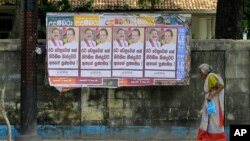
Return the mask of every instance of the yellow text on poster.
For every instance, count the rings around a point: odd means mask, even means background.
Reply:
[[[137,26],[154,26],[154,18],[150,16],[141,16],[136,18],[137,24]]]
[[[87,15],[83,16],[74,16],[74,26],[98,26],[99,24],[99,15]]]

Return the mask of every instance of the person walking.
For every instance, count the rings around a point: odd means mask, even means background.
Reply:
[[[222,78],[218,75],[214,73],[211,66],[207,64],[201,64],[199,67],[199,74],[201,78],[205,79],[204,88],[204,96],[205,98],[202,110],[202,116],[200,125],[196,139],[196,140],[203,141],[226,141],[226,137],[224,129],[224,83]],[[215,110],[212,114],[210,111],[209,108],[210,103],[208,102],[214,102],[214,106]]]

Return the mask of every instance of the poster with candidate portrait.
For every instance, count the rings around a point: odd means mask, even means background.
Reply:
[[[111,37],[112,33],[111,32],[112,29],[109,27],[82,27],[81,30],[82,31],[81,36],[82,39],[81,44],[81,72],[80,76],[83,77],[111,77],[111,49],[112,51]]]
[[[190,67],[190,30],[191,16],[187,14],[145,13],[141,14],[125,13],[121,14],[109,13],[102,13],[98,14],[86,13],[48,13],[46,18],[47,34],[47,62],[50,85],[59,88],[87,87],[110,88],[115,88],[125,86],[143,86],[166,85],[185,85],[189,83],[189,78],[188,74]]]
[[[79,28],[77,27],[50,27],[52,28],[48,28],[48,33],[52,33],[47,35],[49,35],[49,39],[47,42],[47,51],[48,49],[47,56],[48,63],[47,66],[49,71],[48,72],[49,77],[52,78],[60,76],[71,77],[77,77],[79,72],[78,66],[79,56],[78,58],[79,50],[78,46]],[[55,81],[50,81],[53,82]]]
[[[143,76],[143,69],[144,49],[144,42],[143,44],[144,38],[144,30],[143,28],[135,27],[115,27],[117,28],[113,28],[113,53],[112,60],[113,58],[112,67],[112,77],[125,77],[142,78]]]
[[[145,66],[145,77],[161,78],[174,79],[176,78],[176,65],[177,57],[176,59],[177,50],[177,46],[176,42],[177,36],[177,28],[161,27],[149,27],[147,28],[146,29],[146,39]]]

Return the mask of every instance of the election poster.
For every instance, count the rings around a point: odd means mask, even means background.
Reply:
[[[144,57],[143,56],[144,52],[143,48],[144,48],[143,40],[144,40],[143,36],[144,30],[143,28],[139,28],[135,27],[131,28],[132,27],[126,27],[122,28],[120,27],[116,27],[118,28],[113,28],[113,59],[112,77],[137,77],[142,78],[143,76],[143,61]]]
[[[81,30],[82,31],[81,35],[82,39],[81,44],[81,77],[111,77],[111,51],[112,47],[111,42],[111,28],[107,27],[82,27]]]
[[[191,15],[187,14],[145,13],[140,14],[126,13],[116,14],[118,13],[98,13],[94,14],[82,13],[47,13],[46,20],[46,26],[47,36],[46,40],[48,77],[50,85],[62,89],[69,89],[79,87],[114,88],[125,86],[144,86],[167,85],[185,85],[189,84],[190,56],[190,40],[191,30],[190,32]]]

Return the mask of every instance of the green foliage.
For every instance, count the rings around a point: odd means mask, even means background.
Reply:
[[[243,26],[244,28],[248,28],[249,26],[249,20],[248,19],[244,19],[243,22]]]
[[[250,23],[249,19],[244,19],[243,22],[243,31],[244,33],[248,33],[249,27],[249,23]]]
[[[13,35],[12,32],[9,32],[8,37],[8,39],[12,39]]]
[[[195,33],[192,33],[192,39],[196,39]]]
[[[58,1],[58,5],[59,11],[68,12],[72,12],[72,10],[70,4],[68,0],[63,0],[59,2]]]
[[[249,21],[250,17],[250,0],[244,0],[244,8],[242,9],[244,9],[243,13],[244,11],[244,15],[243,19],[248,19]]]
[[[250,23],[250,0],[244,0],[244,9],[243,13],[244,11],[243,22],[243,32],[246,32],[247,33],[249,29]]]
[[[250,13],[250,0],[244,0],[244,13],[247,17],[247,14],[249,19]]]

